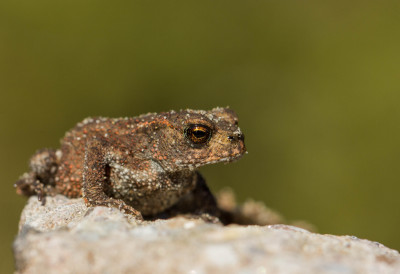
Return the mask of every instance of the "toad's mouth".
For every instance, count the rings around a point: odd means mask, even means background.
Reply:
[[[200,162],[199,159],[194,158],[177,161],[174,162],[184,168],[194,169],[202,166],[207,165],[218,163],[223,163],[221,162],[228,163],[238,161],[243,155],[247,153],[247,152],[244,146],[243,147],[238,153],[229,156],[223,157],[211,157],[207,159],[202,159]]]
[[[219,163],[223,162],[227,163],[234,162],[238,161],[244,154],[248,152],[244,152],[244,153],[240,154],[237,155],[232,157],[232,156],[224,158],[216,159],[217,160],[212,160],[208,161],[201,165],[205,165]]]

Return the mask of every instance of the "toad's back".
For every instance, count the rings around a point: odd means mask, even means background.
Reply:
[[[82,196],[82,189],[84,161],[88,143],[95,141],[101,142],[105,146],[109,144],[120,151],[125,151],[125,158],[129,157],[129,154],[134,154],[135,149],[140,151],[140,147],[146,147],[147,143],[143,137],[145,130],[139,130],[145,128],[140,124],[146,124],[156,121],[154,114],[150,114],[132,118],[123,118],[115,119],[99,117],[91,118],[87,118],[72,129],[66,133],[65,137],[61,140],[60,159],[59,166],[55,178],[57,192],[72,198]]]

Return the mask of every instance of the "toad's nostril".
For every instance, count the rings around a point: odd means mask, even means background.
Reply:
[[[233,140],[240,141],[244,141],[244,135],[240,133],[241,134],[232,135],[227,137],[229,141],[235,141]]]

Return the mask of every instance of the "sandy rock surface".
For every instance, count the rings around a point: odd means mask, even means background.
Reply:
[[[14,251],[18,273],[275,273],[400,273],[400,253],[378,243],[347,236],[320,235],[289,225],[249,226],[232,225],[224,227],[220,225],[206,223],[201,220],[178,218],[148,222],[140,222],[121,213],[117,210],[103,207],[87,208],[82,199],[68,199],[62,196],[48,197],[46,206],[41,206],[35,197],[31,197],[22,214],[19,229],[19,234],[14,243]]]

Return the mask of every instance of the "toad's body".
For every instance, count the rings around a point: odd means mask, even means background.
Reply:
[[[243,136],[237,125],[237,117],[231,109],[216,108],[210,111],[185,110],[178,112],[173,111],[157,114],[147,114],[132,118],[87,118],[66,134],[62,141],[60,150],[42,149],[32,157],[30,164],[31,171],[24,174],[16,184],[18,193],[29,195],[38,194],[39,198],[45,195],[60,193],[70,197],[83,197],[88,205],[99,205],[117,207],[126,212],[136,215],[155,215],[178,203],[186,195],[198,196],[193,200],[205,199],[204,191],[209,192],[200,175],[194,170],[198,167],[209,163],[233,161],[241,157],[245,151]]]

